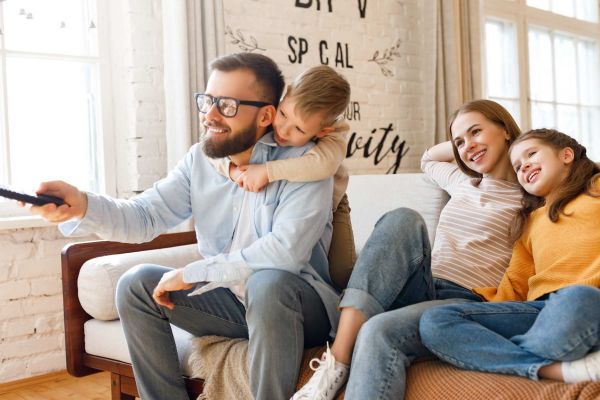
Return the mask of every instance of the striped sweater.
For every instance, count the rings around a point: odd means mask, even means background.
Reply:
[[[453,163],[433,161],[426,151],[421,161],[422,170],[452,197],[441,212],[432,252],[432,272],[435,277],[446,279],[469,289],[498,285],[509,263],[512,252],[512,244],[509,237],[509,230],[514,218],[521,206],[521,190],[519,184],[484,176],[480,183],[466,175]]]

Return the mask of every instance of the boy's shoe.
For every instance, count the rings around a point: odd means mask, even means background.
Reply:
[[[588,354],[581,359],[570,362],[563,362],[562,365],[563,378],[565,382],[572,383],[584,381],[600,381],[600,350]]]
[[[327,344],[327,350],[323,355],[321,359],[315,358],[311,360],[309,366],[315,372],[306,384],[297,392],[292,396],[291,400],[332,400],[338,391],[346,382],[349,370],[349,366],[335,361],[335,359],[329,348],[329,344]],[[313,366],[318,363],[318,366]]]

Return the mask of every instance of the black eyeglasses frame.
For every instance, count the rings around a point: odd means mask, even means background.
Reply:
[[[216,104],[218,110],[220,114],[227,118],[232,118],[236,116],[239,110],[239,105],[246,105],[255,107],[259,108],[273,104],[265,102],[258,101],[242,100],[231,97],[224,96],[216,97],[209,94],[203,93],[194,93],[194,99],[196,103],[199,112],[203,114],[208,113],[202,111],[199,103],[199,99],[201,96],[209,98],[212,102],[211,107]],[[236,105],[235,113],[232,115],[227,115],[222,111],[221,106],[221,100],[233,100]]]

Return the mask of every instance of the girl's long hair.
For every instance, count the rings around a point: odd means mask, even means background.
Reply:
[[[472,177],[481,179],[482,175],[466,166],[460,158],[458,151],[452,139],[452,126],[455,120],[459,115],[471,112],[477,112],[483,115],[486,119],[505,130],[509,136],[508,145],[512,144],[517,137],[521,134],[521,130],[508,111],[500,104],[490,100],[481,99],[468,102],[464,104],[459,108],[450,116],[447,129],[447,137],[451,142],[455,159],[459,168],[466,174]]]
[[[558,151],[568,147],[573,150],[574,158],[567,176],[561,184],[553,201],[548,208],[548,217],[553,222],[557,222],[560,213],[566,215],[564,211],[567,204],[581,194],[585,193],[593,197],[600,197],[600,186],[596,186],[596,180],[600,178],[600,167],[586,156],[586,148],[571,137],[554,129],[536,129],[523,134],[512,143],[511,148],[516,144],[531,139],[537,139]],[[514,243],[521,235],[528,217],[534,210],[545,205],[544,197],[539,197],[528,193],[523,189],[522,207],[516,219],[514,229],[510,232]]]

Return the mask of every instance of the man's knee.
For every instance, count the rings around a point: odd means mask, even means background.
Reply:
[[[132,268],[122,275],[118,281],[116,291],[116,305],[119,310],[128,305],[133,295],[137,298],[143,296],[150,295],[165,272],[166,268],[150,264],[141,264]]]
[[[300,277],[289,272],[278,270],[267,269],[254,272],[248,279],[246,285],[246,299],[249,306],[264,308],[291,301],[296,301],[298,298],[296,294],[295,286],[296,280],[301,279]]]

